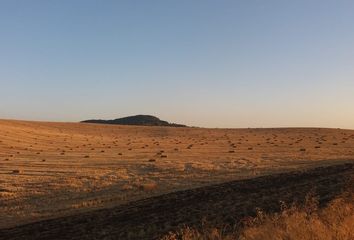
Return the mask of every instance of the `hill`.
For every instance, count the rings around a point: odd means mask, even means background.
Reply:
[[[107,124],[128,125],[152,126],[158,126],[179,127],[186,127],[186,125],[178,124],[174,123],[170,123],[166,121],[161,120],[158,118],[154,116],[148,115],[137,115],[133,116],[130,116],[116,119],[112,120],[103,120],[99,119],[97,120],[95,119],[82,121],[82,123],[90,123]]]

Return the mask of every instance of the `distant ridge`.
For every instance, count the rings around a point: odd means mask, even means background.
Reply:
[[[170,123],[166,121],[161,120],[158,118],[154,116],[148,115],[137,115],[133,116],[130,116],[116,119],[112,120],[100,120],[102,119],[94,120],[96,119],[81,121],[83,123],[90,123],[107,124],[126,125],[130,125],[151,126],[158,126],[179,127],[188,127],[185,125],[173,123]]]

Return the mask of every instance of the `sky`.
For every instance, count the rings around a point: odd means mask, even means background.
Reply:
[[[300,0],[296,1],[254,0],[191,0],[112,1],[70,0],[53,1],[43,0],[0,0],[0,118],[48,121],[77,121],[94,118],[109,119],[138,114],[151,114],[167,121],[202,127],[315,127],[354,128],[354,1]]]

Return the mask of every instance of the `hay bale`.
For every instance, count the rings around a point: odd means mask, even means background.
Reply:
[[[14,174],[19,174],[23,173],[23,171],[19,169],[16,169],[11,172]]]

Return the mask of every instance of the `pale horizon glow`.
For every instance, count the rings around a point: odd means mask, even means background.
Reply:
[[[193,126],[238,128],[257,127],[325,127],[354,129],[354,30],[354,1],[279,1],[200,1],[93,1],[89,0],[39,1],[18,1],[6,0],[0,3],[0,119],[13,119],[75,122],[88,119],[110,119],[140,114],[154,115],[164,120]]]

